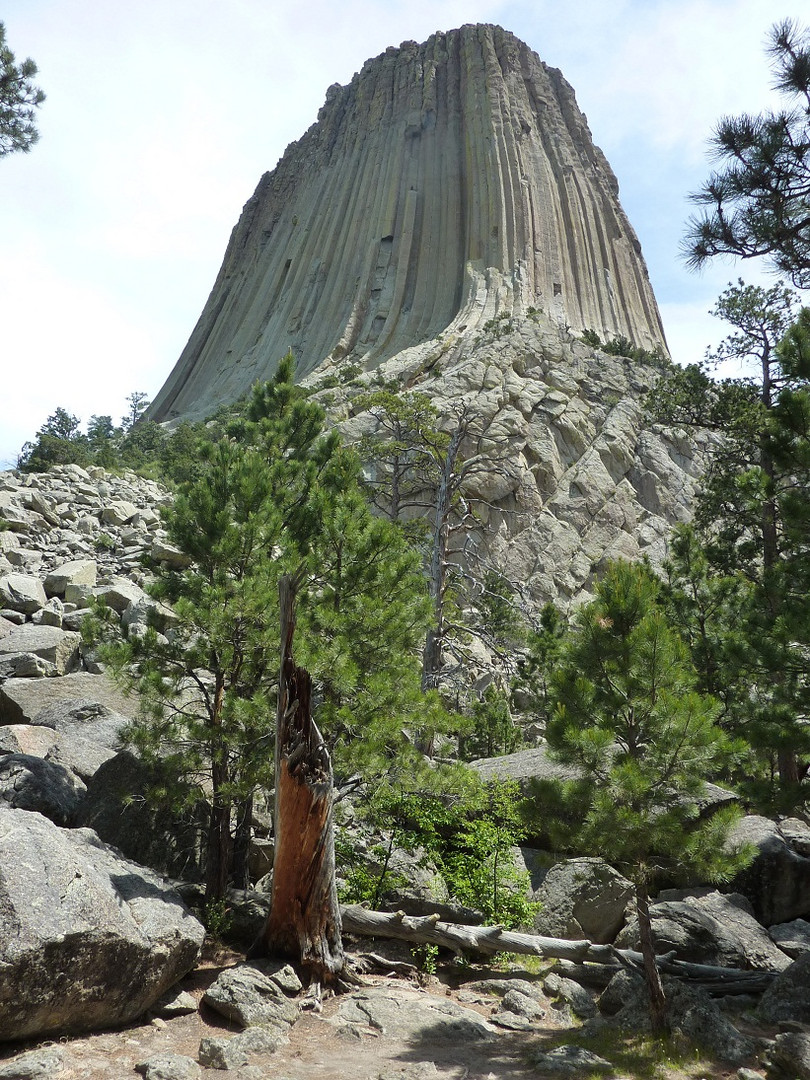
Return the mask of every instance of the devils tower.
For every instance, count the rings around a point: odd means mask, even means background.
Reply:
[[[296,355],[298,377],[305,377],[325,361],[346,358],[368,370],[406,348],[431,340],[443,332],[470,332],[500,311],[519,316],[531,309],[576,333],[590,327],[607,339],[620,334],[647,349],[664,346],[663,329],[637,239],[619,203],[616,177],[592,137],[569,84],[516,37],[496,26],[470,25],[430,37],[423,45],[408,41],[369,61],[347,86],[331,86],[317,121],[260,182],[232,234],[219,275],[189,343],[151,409],[153,419],[203,415],[245,393],[256,379],[266,379],[289,348]]]

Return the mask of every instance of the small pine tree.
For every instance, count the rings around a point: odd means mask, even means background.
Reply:
[[[735,811],[719,812],[707,821],[699,821],[698,798],[726,751],[726,739],[717,724],[718,702],[695,691],[696,678],[684,646],[657,604],[659,584],[646,567],[621,562],[613,563],[597,587],[595,600],[579,611],[576,628],[565,646],[551,686],[556,709],[546,733],[553,756],[581,772],[581,778],[561,785],[563,795],[581,808],[582,817],[569,828],[577,851],[601,856],[628,876],[635,885],[642,948],[653,1026],[658,1033],[666,1028],[666,1002],[655,959],[649,912],[650,890],[660,872],[698,871],[704,880],[720,880],[739,869],[743,857],[728,853],[723,843]]]

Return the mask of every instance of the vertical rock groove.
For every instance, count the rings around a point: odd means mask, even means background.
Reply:
[[[526,45],[500,27],[468,25],[418,43],[406,42],[369,61],[347,86],[331,86],[316,123],[286,151],[273,172],[264,175],[233,231],[220,272],[190,341],[151,409],[152,419],[202,415],[242,395],[255,380],[270,377],[280,357],[292,347],[302,377],[327,361],[348,358],[368,369],[449,329],[469,334],[498,312],[521,315],[531,306],[557,325],[577,332],[590,327],[608,338],[621,333],[646,349],[664,345],[663,330],[638,241],[619,203],[617,182],[560,72],[544,65]]]

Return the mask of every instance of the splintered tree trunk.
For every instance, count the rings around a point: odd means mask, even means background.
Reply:
[[[666,998],[656,960],[649,909],[649,900],[645,886],[637,884],[635,889],[639,924],[639,932],[644,974],[648,992],[652,1032],[656,1035],[664,1034],[668,1030]]]
[[[311,681],[308,672],[294,664],[292,649],[295,626],[295,582],[287,575],[280,580],[281,642],[281,662],[276,741],[275,849],[271,910],[260,939],[268,952],[293,962],[316,983],[335,984],[344,968],[341,920],[336,888],[333,828],[333,786],[331,760],[311,713]]]

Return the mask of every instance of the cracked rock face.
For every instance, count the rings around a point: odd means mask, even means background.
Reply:
[[[637,239],[619,203],[617,180],[590,132],[568,83],[516,37],[494,25],[467,25],[419,43],[406,42],[369,61],[347,86],[331,86],[317,121],[260,182],[234,230],[218,278],[189,343],[150,411],[153,420],[203,416],[244,394],[256,380],[268,379],[286,350],[293,349],[301,378],[328,361],[347,363],[371,370],[407,348],[433,341],[442,332],[472,337],[488,320],[503,314],[520,318],[537,311],[553,327],[596,330],[604,339],[622,335],[648,350],[664,346],[663,329]]]

